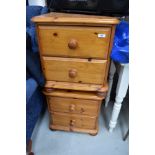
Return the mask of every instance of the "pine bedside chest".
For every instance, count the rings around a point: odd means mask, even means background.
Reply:
[[[49,125],[50,129],[56,130],[60,130],[82,132],[88,133],[92,135],[96,135],[98,131],[98,118],[102,101],[105,97],[108,89],[107,82],[107,78],[110,61],[110,54],[113,42],[115,27],[119,22],[117,18],[87,15],[72,14],[60,13],[49,13],[44,15],[33,17],[32,21],[36,23],[36,27],[38,39],[42,68],[46,82],[44,90],[44,94],[46,95],[50,120]]]

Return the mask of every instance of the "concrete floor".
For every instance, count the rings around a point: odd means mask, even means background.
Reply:
[[[49,120],[48,116],[48,112],[46,111],[45,115],[39,120],[35,128],[32,138],[33,142],[33,146],[32,149],[35,154],[36,155],[127,155],[129,154],[129,150],[128,146],[129,144],[129,140],[123,141],[122,139],[123,135],[127,132],[128,128],[128,104],[123,104],[123,105],[119,118],[118,123],[116,127],[112,133],[108,133],[108,125],[113,105],[113,102],[111,102],[108,107],[109,108],[104,108],[103,104],[101,108],[101,113],[99,119],[99,130],[98,135],[94,136],[90,136],[89,134],[75,133],[60,131],[53,131],[49,130],[48,125]]]

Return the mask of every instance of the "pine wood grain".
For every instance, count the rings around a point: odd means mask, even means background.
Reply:
[[[108,90],[108,83],[107,83],[104,85],[88,84],[75,83],[69,82],[71,83],[66,82],[50,81],[46,81],[46,83],[44,87],[46,88],[44,89],[52,88],[57,89],[72,90],[82,91],[86,91],[90,92],[88,91],[92,91],[96,92],[94,91],[101,92],[107,92]]]
[[[40,43],[41,45],[42,55],[47,56],[55,56],[68,57],[89,58],[94,58],[107,59],[109,48],[110,41],[111,27],[87,27],[67,26],[39,26],[38,29],[41,42]],[[76,43],[74,48],[70,48],[68,45],[73,39],[77,42],[74,43]],[[97,35],[102,34],[106,36],[104,37],[100,37]]]
[[[71,128],[77,127],[77,128],[90,129],[95,129],[96,127],[96,119],[97,119],[96,117],[92,117],[83,115],[71,114],[72,113],[68,114],[64,113],[53,112],[52,114],[51,121],[53,125],[65,126],[70,127],[70,131],[71,130],[72,130]]]
[[[106,65],[107,61],[105,60],[92,60],[90,61],[86,59],[65,58],[51,57],[43,57],[43,58],[45,77],[47,81],[56,81],[71,82],[86,83],[99,84],[103,85],[104,84]],[[76,74],[75,77],[70,77],[70,71],[73,71],[71,70],[75,70]]]
[[[50,92],[44,91],[43,92],[46,96],[50,96],[63,97],[75,98],[80,99],[85,99],[96,100],[100,100],[100,101],[104,99],[106,97],[102,96],[98,96],[96,92],[89,92],[83,91],[79,91],[63,90],[57,89]]]
[[[49,127],[51,130],[59,130],[71,132],[72,130],[72,132],[76,132],[89,133],[91,135],[96,135],[98,132],[98,127],[97,125],[96,129],[87,129],[74,127],[70,128],[69,126],[63,126],[50,124]]]
[[[50,13],[38,16],[33,17],[32,20],[33,22],[41,24],[42,23],[47,24],[49,23],[55,25],[83,25],[87,26],[92,25],[98,26],[109,25],[114,25],[119,23],[119,20],[117,18],[104,16],[100,16],[86,15],[75,14],[65,13],[57,13],[54,12]]]
[[[69,113],[78,114],[94,116],[98,116],[99,106],[100,108],[101,101],[93,100],[82,99],[72,98],[56,97],[48,97],[48,101],[49,109],[50,112],[60,112]]]
[[[89,133],[92,135],[96,135],[98,131],[98,117],[102,101],[105,97],[107,90],[108,90],[107,79],[110,61],[110,55],[113,43],[113,39],[115,31],[115,27],[119,22],[118,18],[99,16],[85,15],[61,13],[49,13],[39,16],[33,17],[32,21],[36,23],[37,34],[39,46],[42,69],[46,80],[45,88],[43,92],[46,96],[49,111],[50,121],[49,125],[50,129],[81,132]],[[104,34],[100,39],[99,34]]]

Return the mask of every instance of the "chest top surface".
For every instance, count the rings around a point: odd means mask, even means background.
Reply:
[[[51,23],[67,25],[93,25],[97,26],[108,25],[115,25],[119,23],[119,20],[117,18],[105,16],[101,16],[87,15],[76,14],[62,13],[51,12],[51,13],[46,14],[38,16],[33,17],[32,20],[33,22],[38,23]]]

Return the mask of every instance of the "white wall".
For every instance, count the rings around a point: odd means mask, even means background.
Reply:
[[[45,6],[46,5],[45,0],[28,0],[29,4],[30,5],[34,5]]]

